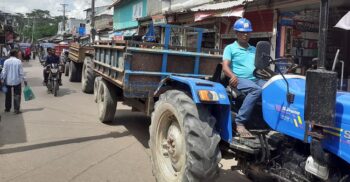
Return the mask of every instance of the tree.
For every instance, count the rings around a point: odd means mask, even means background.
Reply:
[[[18,21],[18,26],[16,31],[19,35],[20,36],[20,40],[23,40],[24,37],[23,34],[25,22],[26,21],[25,19],[25,15],[21,13],[16,13],[17,18],[16,19],[17,23]]]
[[[51,16],[49,11],[45,10],[35,9],[32,12],[28,13],[26,13],[25,17],[23,14],[17,13],[19,22],[19,28],[18,32],[23,40],[33,40],[34,43],[37,39],[39,39],[45,37],[56,35],[58,27],[58,23],[62,20],[62,16],[53,17]]]

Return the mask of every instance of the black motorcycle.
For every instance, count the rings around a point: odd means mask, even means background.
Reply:
[[[59,87],[59,79],[60,65],[58,64],[49,64],[51,65],[46,65],[46,70],[45,70],[48,74],[48,81],[46,85],[48,90],[48,93],[54,93],[52,94],[56,97],[58,93]]]

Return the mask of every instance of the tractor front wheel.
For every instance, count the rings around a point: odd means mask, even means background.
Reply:
[[[205,106],[196,105],[190,97],[183,92],[176,90],[170,90],[161,95],[155,106],[155,109],[152,115],[152,120],[150,128],[150,145],[153,169],[153,173],[158,181],[181,182],[213,181],[218,176],[218,164],[221,158],[221,155],[218,144],[220,140],[220,136],[215,130],[216,119],[213,117]]]

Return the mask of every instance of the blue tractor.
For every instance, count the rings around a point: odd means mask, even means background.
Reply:
[[[321,31],[319,69],[309,70],[306,77],[297,75],[273,74],[269,67],[274,61],[269,56],[270,46],[268,42],[258,42],[255,60],[256,76],[268,80],[263,88],[261,102],[257,105],[249,125],[250,132],[256,137],[251,139],[243,138],[236,135],[233,120],[244,96],[228,86],[227,81],[222,72],[222,68],[219,64],[213,76],[205,78],[195,78],[171,75],[163,79],[155,93],[155,102],[150,129],[150,146],[152,155],[153,171],[158,181],[213,181],[218,173],[218,166],[222,152],[231,153],[239,163],[231,169],[241,171],[255,181],[284,181],[288,182],[331,181],[350,181],[350,93],[337,91],[337,78],[336,73],[323,69],[324,62],[325,38],[326,33]],[[321,18],[327,15],[328,1],[322,0]],[[328,23],[323,21],[322,26]]]
[[[204,29],[171,25],[160,25],[164,33],[164,45],[149,42],[121,41],[94,43],[94,55],[89,54],[90,61],[83,63],[88,75],[86,84],[94,90],[95,101],[97,102],[99,119],[103,123],[115,121],[117,102],[121,102],[132,107],[132,110],[144,112],[151,117],[149,148],[150,146],[153,172],[159,182],[213,181],[217,177],[219,169],[218,165],[223,154],[231,154],[239,163],[231,169],[240,170],[255,181],[273,180],[278,181],[349,181],[350,145],[350,93],[337,92],[336,73],[323,69],[325,57],[325,36],[327,28],[321,26],[319,65],[319,69],[308,71],[307,76],[275,74],[267,68],[274,62],[269,56],[270,45],[266,41],[258,44],[255,60],[256,76],[268,80],[263,88],[261,101],[256,107],[248,128],[255,138],[248,139],[237,136],[235,132],[234,118],[244,96],[228,86],[227,81],[222,73],[221,56],[217,54],[205,53],[201,48]],[[180,42],[176,32],[185,32],[198,37],[195,49],[171,45],[172,42]],[[327,0],[322,0],[321,18],[327,16]],[[320,22],[322,26],[328,22]]]
[[[229,88],[225,88],[226,82],[219,65],[214,76],[206,80],[202,79],[177,76],[170,76],[163,80],[155,94],[160,98],[155,104],[150,131],[150,147],[152,151],[152,161],[156,177],[160,181],[176,181],[178,173],[187,175],[182,181],[202,181],[206,179],[214,179],[217,172],[217,165],[221,158],[221,151],[230,152],[239,163],[231,169],[242,171],[256,181],[276,180],[283,181],[347,181],[350,170],[350,93],[342,92],[336,92],[336,75],[332,72],[315,70],[309,71],[307,77],[296,75],[286,75],[280,74],[272,76],[263,87],[261,103],[257,104],[252,120],[248,123],[250,131],[255,135],[255,139],[247,139],[236,136],[232,120],[244,96]],[[256,68],[267,71],[271,61],[258,55],[269,55],[269,42],[260,42],[257,47]]]

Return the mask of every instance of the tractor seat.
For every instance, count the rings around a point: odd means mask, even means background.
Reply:
[[[239,100],[243,101],[245,97],[245,95],[236,88],[229,86],[229,79],[224,73],[222,68],[222,64],[218,64],[216,67],[215,71],[213,75],[210,79],[210,81],[216,82],[221,84],[225,87],[228,94],[232,96],[232,99]]]

